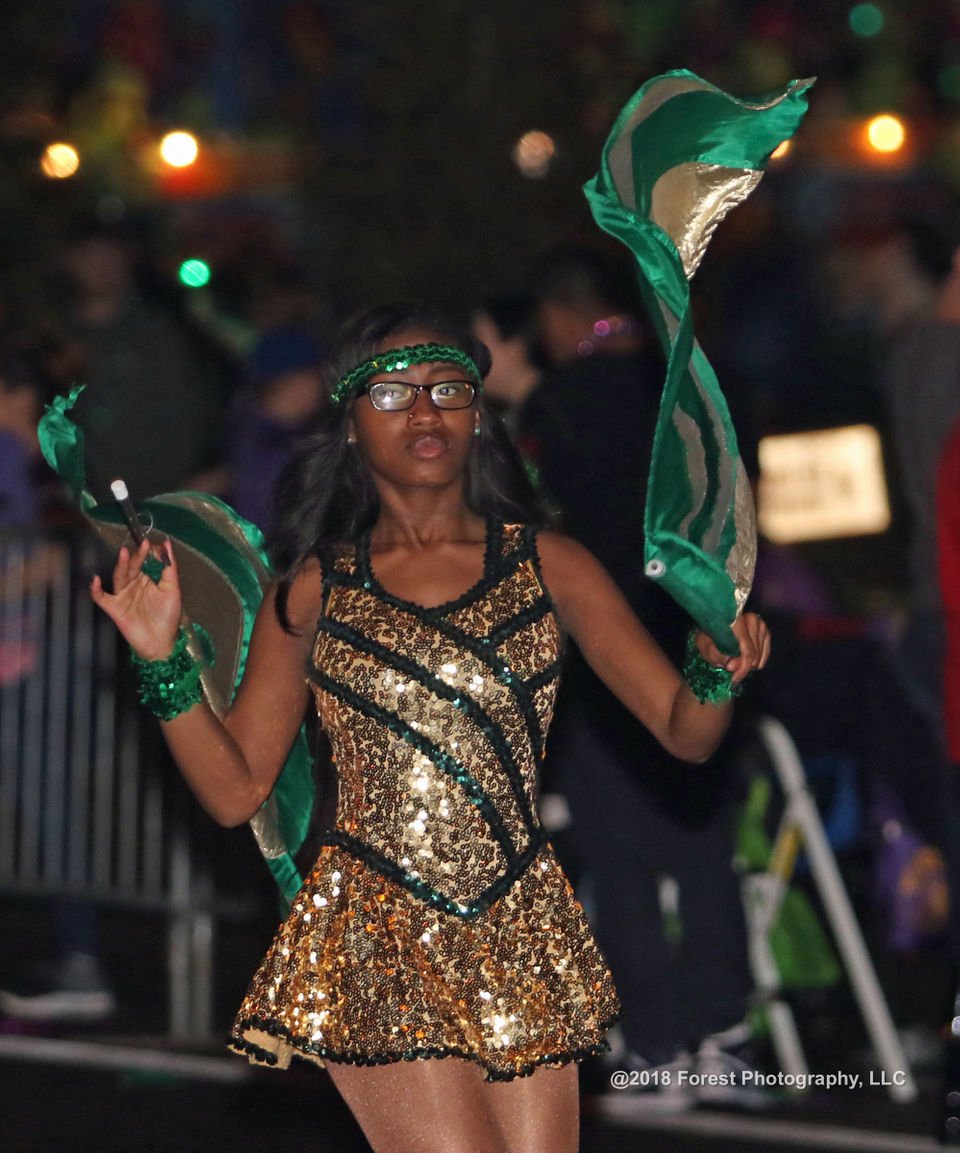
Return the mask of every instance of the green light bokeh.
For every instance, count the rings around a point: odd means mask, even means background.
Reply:
[[[874,37],[884,28],[885,18],[883,12],[877,5],[870,3],[861,3],[854,6],[849,12],[849,25],[854,34],[863,37]]]
[[[190,288],[197,288],[205,286],[209,282],[211,275],[210,266],[202,259],[192,258],[184,261],[180,266],[178,275],[182,284]]]

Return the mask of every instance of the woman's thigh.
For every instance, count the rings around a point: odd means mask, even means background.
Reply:
[[[487,1084],[493,1111],[505,1140],[506,1153],[577,1153],[579,1146],[579,1081],[578,1066],[571,1063],[556,1069],[540,1068],[530,1076],[507,1082]]]
[[[452,1057],[365,1067],[327,1062],[327,1070],[375,1153],[576,1153],[578,1145],[579,1109],[576,1067],[539,1071],[532,1076],[505,1083],[488,1083],[475,1063]]]

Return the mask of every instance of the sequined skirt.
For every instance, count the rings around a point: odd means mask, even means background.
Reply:
[[[559,1065],[595,1054],[604,1048],[604,1034],[620,1012],[612,978],[570,887],[551,850],[547,847],[502,897],[475,919],[467,920],[436,910],[338,847],[325,847],[258,970],[237,1015],[229,1044],[255,1062],[287,1067],[292,1056],[368,1065],[421,1058],[454,1056],[478,1062],[489,1080],[506,1080],[533,1072],[540,1065]]]

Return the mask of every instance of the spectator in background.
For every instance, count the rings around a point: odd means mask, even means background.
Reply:
[[[39,390],[23,357],[11,355],[0,360],[0,526],[7,528],[35,528],[39,518],[39,503],[36,488],[36,474],[39,455],[36,428],[41,409]]]
[[[951,908],[954,920],[954,955],[960,969],[960,893],[960,834],[954,814],[960,811],[960,792],[957,775],[960,764],[960,419],[951,430],[939,463],[937,482],[937,518],[939,553],[939,577],[944,611],[945,633],[945,657],[942,668],[943,706],[947,755],[950,767],[946,775],[951,803],[951,819],[947,821],[951,836],[948,859],[952,897]]]
[[[949,430],[938,465],[936,503],[939,589],[942,598],[944,631],[944,658],[941,671],[942,699],[947,766],[944,778],[947,843],[946,859],[950,892],[952,982],[953,1003],[948,1009],[946,1017],[954,1023],[960,1010],[960,833],[956,816],[960,811],[960,646],[960,419]],[[955,1030],[952,1025],[943,1029],[946,1047],[943,1091],[945,1104],[942,1138],[947,1144],[957,1116],[956,1102],[960,1065],[960,1050]]]
[[[264,332],[253,349],[248,362],[248,384],[238,395],[233,408],[227,454],[229,477],[228,500],[239,513],[267,533],[272,529],[273,487],[300,439],[311,430],[324,405],[324,352],[310,331],[298,326],[281,326]]]
[[[35,336],[20,344],[8,346],[8,351],[0,356],[0,531],[30,535],[41,529],[64,536],[77,529],[83,520],[67,495],[62,481],[47,465],[41,456],[37,427],[44,405],[51,397],[55,384],[49,370],[50,359],[53,353],[44,336]],[[43,583],[64,561],[62,545],[47,539],[31,544],[28,576]]]
[[[16,685],[35,668],[36,654],[30,619],[21,602],[25,591],[45,570],[45,551],[22,539],[22,534],[31,534],[40,527],[40,499],[38,490],[39,452],[36,430],[41,404],[38,386],[24,358],[10,354],[0,360],[0,535],[14,537],[15,544],[3,543],[0,562],[0,686]]]
[[[533,312],[529,301],[524,296],[506,296],[485,300],[472,312],[471,325],[474,334],[491,352],[492,366],[485,383],[485,396],[500,411],[509,432],[515,433],[523,404],[540,381],[542,369],[535,359],[532,348],[533,332]]]
[[[944,703],[947,745],[950,761],[960,767],[960,420],[951,431],[939,463],[937,498],[939,557],[939,577],[945,620]]]
[[[936,509],[936,471],[947,436],[960,414],[960,253],[941,231],[926,223],[910,221],[901,226],[901,239],[928,288],[925,296],[917,295],[918,305],[890,332],[881,381],[902,490],[909,517],[909,554],[908,615],[898,656],[905,688],[930,721],[938,738],[943,742],[943,720],[941,675],[944,647],[943,608],[939,584]]]
[[[43,697],[51,672],[42,658],[44,622],[43,586],[56,582],[63,589],[69,577],[69,555],[65,546],[40,532],[48,527],[48,516],[54,483],[59,494],[59,483],[41,459],[36,428],[45,397],[46,383],[42,367],[49,350],[38,345],[0,358],[0,716],[3,720],[4,777],[18,797],[18,775],[29,775],[41,789],[46,788],[43,759],[32,760],[24,744],[21,724],[31,713],[23,706],[26,694]],[[94,1021],[111,1016],[115,1008],[115,996],[102,969],[99,917],[90,901],[58,898],[52,902],[49,915],[55,956],[48,962],[19,973],[4,973],[0,979],[0,1014],[32,1022]],[[79,668],[80,658],[72,653],[71,675],[90,678],[90,667]]]
[[[926,218],[902,221],[896,239],[914,271],[916,304],[889,333],[882,382],[899,473],[898,477],[909,515],[909,556],[908,612],[895,656],[903,692],[920,712],[936,746],[935,781],[922,791],[937,817],[932,839],[943,848],[950,894],[950,957],[955,970],[960,960],[960,844],[957,827],[960,805],[953,763],[957,750],[954,730],[955,640],[949,633],[956,620],[955,447],[950,438],[960,416],[960,252],[954,231]]]
[[[212,451],[219,392],[205,372],[197,343],[173,314],[142,294],[137,282],[134,237],[128,230],[94,221],[80,223],[66,241],[63,260],[70,295],[59,321],[72,351],[72,364],[61,363],[61,373],[89,386],[77,412],[85,434],[89,486],[99,500],[107,497],[110,478],[122,475],[135,499],[189,486],[191,476],[206,466]]]
[[[748,1050],[749,1030],[744,1023],[751,988],[739,883],[733,869],[732,776],[722,755],[695,771],[658,748],[588,668],[572,645],[546,764],[549,787],[566,797],[571,817],[563,839],[567,852],[586,864],[584,895],[622,997],[624,1054],[614,1054],[618,1068],[671,1069],[673,1076],[650,1077],[645,1086],[651,1105],[683,1108],[706,1100],[707,1091],[730,1088],[729,1103],[754,1104],[757,1096],[718,1081],[698,1096],[674,1074],[680,1069],[730,1073]],[[643,572],[644,498],[664,371],[663,358],[639,309],[632,269],[612,264],[598,251],[565,246],[547,254],[533,272],[532,287],[538,338],[550,367],[521,410],[518,436],[539,470],[546,498],[559,510],[562,529],[600,557],[647,628],[673,659],[679,659],[691,621]],[[672,899],[681,926],[679,939],[669,934],[667,908]]]

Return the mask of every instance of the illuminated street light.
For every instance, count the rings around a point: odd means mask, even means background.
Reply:
[[[40,165],[44,174],[53,179],[66,179],[74,175],[79,170],[80,162],[79,155],[74,147],[64,142],[55,142],[47,146],[41,158]]]
[[[187,168],[196,161],[199,154],[199,145],[196,137],[186,131],[174,131],[165,135],[160,144],[160,154],[165,163],[175,168]]]
[[[887,154],[899,152],[904,146],[906,139],[906,129],[903,123],[898,117],[888,114],[883,114],[873,117],[866,126],[866,137],[869,145],[875,152]]]

